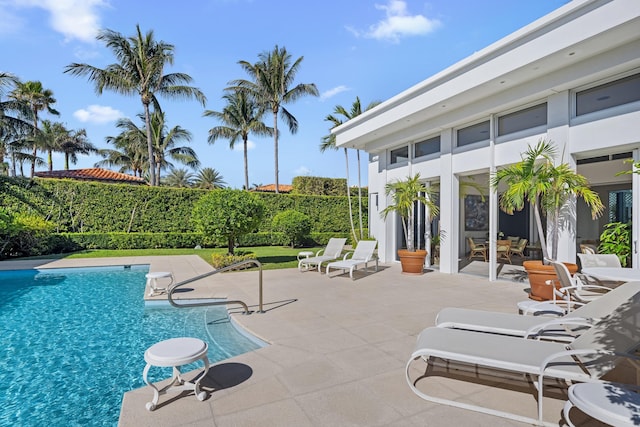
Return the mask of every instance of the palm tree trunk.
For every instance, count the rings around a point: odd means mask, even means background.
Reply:
[[[360,239],[364,239],[363,232],[363,222],[362,201],[362,197],[361,174],[360,153],[360,149],[356,149],[357,157],[357,165],[358,169],[357,173],[358,179],[358,194],[359,216]]]
[[[406,245],[409,252],[415,252],[414,235],[414,210],[413,205],[409,212],[406,225],[405,226],[405,235],[407,239]]]
[[[345,157],[346,163],[346,175],[347,195],[349,212],[349,216],[351,231],[352,235],[354,239],[354,243],[358,241],[357,234],[356,236],[355,229],[353,220],[352,209],[350,192],[349,179],[349,171],[348,156],[348,152],[346,148],[344,148]]]
[[[32,152],[33,158],[31,164],[31,172],[30,177],[33,178],[35,173],[35,166],[37,154],[37,146],[36,141],[38,129],[37,125],[38,121],[37,109],[32,109],[34,116],[34,137],[33,148]]]
[[[69,170],[69,153],[65,153],[65,159],[64,170]]]
[[[153,145],[151,131],[149,104],[143,101],[143,105],[145,114],[145,121],[147,141],[148,154],[149,168],[149,173],[150,175],[149,180],[151,186],[156,186],[156,179],[155,162],[153,150]]]
[[[274,139],[275,161],[275,193],[278,194],[279,192],[279,182],[278,177],[279,173],[278,168],[279,167],[278,162],[278,139],[277,116],[277,111],[273,112],[274,118]]]
[[[537,205],[532,203],[531,208],[533,209],[540,240],[541,248],[543,256],[543,264],[547,258],[548,260],[548,252],[546,243],[545,234],[543,228],[539,210],[537,207]]]
[[[48,170],[51,171],[53,170],[52,151],[50,148],[48,151]]]
[[[247,147],[248,141],[248,136],[244,136],[243,139],[243,144],[244,166],[245,189],[247,191],[249,190],[248,169],[248,145]]]

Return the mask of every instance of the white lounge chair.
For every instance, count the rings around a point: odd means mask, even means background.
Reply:
[[[565,299],[586,303],[601,297],[603,294],[612,290],[612,288],[607,286],[585,283],[582,282],[579,277],[572,277],[566,265],[557,261],[550,261],[556,272],[561,288],[557,290],[563,295]]]
[[[423,330],[418,337],[415,349],[407,363],[405,373],[408,385],[417,396],[429,401],[489,414],[536,425],[558,425],[557,419],[554,423],[543,420],[544,383],[545,379],[559,379],[553,385],[557,387],[566,382],[597,382],[624,358],[637,359],[633,354],[640,345],[640,294],[635,296],[595,324],[569,344],[528,339],[462,330],[433,327]],[[446,371],[456,378],[458,374],[475,375],[471,381],[477,381],[478,371],[489,372],[497,376],[489,383],[496,387],[504,383],[499,378],[509,373],[516,374],[528,385],[532,382],[537,392],[537,419],[496,409],[430,395],[418,388],[419,382],[428,380],[432,375],[440,376],[448,374],[436,370],[439,360],[446,364]],[[427,364],[423,375],[414,380],[410,376],[415,372],[413,365],[417,360]]]
[[[364,266],[365,270],[367,270],[369,262],[375,262],[375,272],[378,268],[378,260],[376,255],[374,254],[377,244],[377,240],[361,240],[358,243],[354,251],[346,253],[342,260],[329,263],[326,268],[326,273],[327,277],[332,277],[329,275],[330,269],[339,269],[344,271],[349,270],[350,279],[354,280],[353,271],[357,269],[360,266]]]
[[[437,315],[435,323],[437,327],[458,329],[522,337],[544,337],[556,340],[572,340],[575,336],[571,321],[584,321],[591,322],[598,321],[635,296],[640,296],[640,282],[629,282],[574,310],[557,319],[538,316],[525,316],[513,313],[506,313],[453,307],[442,309]]]
[[[347,238],[330,238],[326,246],[323,250],[319,250],[316,254],[316,256],[300,259],[298,266],[299,271],[307,271],[312,267],[317,266],[318,272],[321,272],[322,263],[331,261],[340,258]]]

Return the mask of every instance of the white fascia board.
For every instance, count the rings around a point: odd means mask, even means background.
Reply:
[[[511,77],[521,79],[519,83],[536,78],[600,52],[606,46],[613,47],[617,43],[625,43],[617,36],[606,37],[608,31],[636,20],[640,15],[640,2],[636,0],[586,0],[574,1],[463,60],[417,85],[384,102],[377,107],[332,130],[336,137],[336,145],[357,148],[366,148],[366,144],[383,138],[419,121],[428,120],[435,115],[445,114],[451,104],[468,103],[487,95],[488,87],[502,79],[506,81]],[[582,51],[574,52],[572,47],[582,45]],[[531,72],[521,73],[523,68],[529,68]],[[536,62],[545,65],[535,69]]]

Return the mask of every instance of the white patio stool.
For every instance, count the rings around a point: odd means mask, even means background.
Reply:
[[[173,285],[174,278],[172,272],[150,272],[145,275],[147,282],[147,286],[149,289],[149,296],[154,296],[154,295],[166,292],[169,286]],[[162,288],[158,286],[158,279],[162,279],[165,278],[169,278],[170,280],[169,284],[166,287]]]
[[[633,390],[622,385],[617,385],[609,383],[581,383],[570,386],[568,393],[569,399],[564,406],[563,413],[564,419],[570,427],[575,427],[569,418],[569,412],[574,406],[587,415],[601,422],[618,427],[638,425],[640,418],[640,394]]]
[[[543,302],[532,300],[524,300],[517,303],[518,310],[520,314],[525,314],[537,316],[542,315],[547,315],[562,316],[566,314],[566,310],[563,308],[552,302]]]
[[[174,391],[193,390],[198,401],[204,401],[208,394],[200,389],[200,382],[206,375],[209,369],[209,363],[207,355],[208,347],[208,343],[196,338],[182,337],[165,340],[157,343],[147,349],[144,354],[144,358],[147,363],[143,372],[143,381],[154,389],[154,396],[152,401],[146,404],[146,409],[152,411],[156,408],[160,395],[167,393],[171,388]],[[148,381],[148,373],[151,366],[162,367],[173,367],[173,376],[171,382],[163,388],[160,389]],[[195,382],[186,381],[181,377],[180,366],[189,364],[200,360],[204,363],[204,370]]]
[[[299,261],[304,258],[306,258],[308,259],[309,257],[314,255],[314,252],[310,251],[300,251],[297,255],[297,260]]]

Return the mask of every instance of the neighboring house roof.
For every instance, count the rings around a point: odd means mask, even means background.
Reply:
[[[253,191],[260,192],[270,192],[275,193],[275,184],[267,184],[269,185],[264,185],[254,188]],[[278,188],[279,189],[279,193],[289,193],[292,191],[293,187],[292,185],[280,184]]]
[[[34,176],[42,178],[71,179],[85,181],[92,181],[112,183],[124,183],[142,185],[146,185],[147,184],[145,180],[141,178],[126,174],[98,168],[86,168],[88,169],[65,170],[50,171],[36,172]]]

